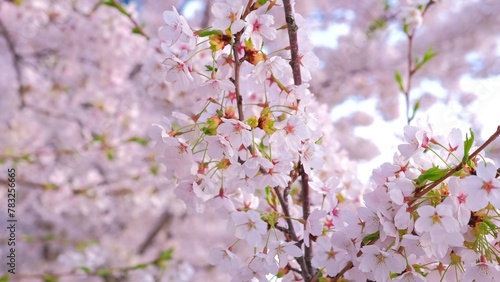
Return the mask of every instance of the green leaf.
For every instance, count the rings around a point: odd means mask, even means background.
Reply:
[[[275,194],[272,193],[272,188],[270,186],[266,186],[265,190],[266,194],[266,201],[271,205],[276,206],[277,204],[276,197],[275,199]]]
[[[409,118],[409,122],[410,122],[414,119],[417,112],[420,106],[420,103],[421,99],[419,99],[415,104],[413,108],[412,116]]]
[[[404,92],[404,90],[402,78],[401,73],[400,75],[399,71],[396,71],[395,74],[395,78],[398,84],[399,88],[401,92]]]
[[[206,37],[211,35],[224,34],[219,30],[205,30],[207,31],[202,31],[197,35],[200,37]]]
[[[438,53],[433,51],[432,48],[433,47],[429,47],[424,55],[423,59],[420,61],[417,57],[415,68],[417,70],[421,68],[429,61],[437,55]]]
[[[207,73],[208,72],[217,72],[218,68],[214,68],[213,66],[209,65],[205,65]]]
[[[171,260],[173,255],[174,249],[172,248],[169,249],[161,253],[158,258],[157,261],[166,261]]]
[[[125,9],[122,5],[117,2],[112,0],[107,0],[109,1],[102,1],[101,3],[108,6],[116,8],[119,12],[127,16],[127,17],[131,15],[125,10]]]
[[[112,161],[116,158],[115,157],[112,151],[107,151],[106,154],[107,159],[111,161]]]
[[[145,139],[138,137],[132,137],[127,140],[127,142],[134,142],[139,144],[144,147],[146,147],[148,145],[148,141]]]
[[[139,27],[135,26],[132,30],[132,33],[135,34],[140,34],[142,35],[143,33]]]
[[[368,33],[367,31],[368,36],[369,36],[373,35],[376,31],[385,29],[387,26],[387,20],[384,18],[377,18],[372,22],[368,28]]]
[[[107,269],[101,269],[97,271],[96,274],[97,275],[103,277],[109,276],[111,273],[111,271]]]
[[[149,265],[147,264],[140,264],[133,266],[132,269],[144,269]]]
[[[94,135],[92,141],[92,142],[96,142],[100,143],[104,142],[104,136],[102,135]]]
[[[3,275],[5,276],[0,277],[0,282],[9,282],[10,280],[9,281],[9,276],[7,275]]]
[[[374,240],[378,239],[379,237],[379,231],[377,231],[373,233],[368,235],[367,236],[363,238],[362,243],[365,245]]]
[[[78,269],[83,270],[86,274],[90,274],[92,271],[89,267],[83,266],[82,267],[78,267]]]
[[[43,281],[46,282],[57,282],[58,280],[58,278],[56,276],[48,274],[45,274],[43,277]]]
[[[406,22],[403,27],[403,32],[404,30],[405,34],[409,35],[410,24],[406,24]]]
[[[463,164],[466,164],[468,160],[470,151],[474,142],[474,134],[471,128],[470,129],[470,137],[466,132],[466,139],[464,142],[464,155],[462,161]]]
[[[265,4],[266,4],[267,0],[258,0],[258,2],[261,6]]]
[[[436,181],[440,179],[448,173],[450,169],[446,168],[445,169],[441,169],[437,166],[436,166],[427,170],[423,173],[417,178],[417,184],[419,185],[423,184],[426,180],[432,181]]]
[[[150,171],[152,175],[158,175],[158,170],[159,170],[158,166],[154,165],[150,167]]]
[[[493,238],[497,238],[497,233],[496,231],[498,227],[492,222],[491,221],[488,217],[484,217],[483,220],[484,223],[488,226],[490,230],[488,231],[495,237]]]

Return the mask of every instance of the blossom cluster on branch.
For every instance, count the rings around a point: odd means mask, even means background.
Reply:
[[[405,127],[405,143],[400,145],[392,163],[386,163],[373,172],[374,186],[361,197],[357,194],[350,198],[338,178],[323,170],[327,157],[322,142],[332,137],[322,133],[318,123],[314,98],[309,90],[310,68],[317,64],[317,60],[307,47],[311,43],[301,26],[302,18],[287,7],[289,1],[284,0],[286,26],[274,26],[274,16],[269,12],[281,6],[275,1],[225,1],[211,6],[216,19],[209,28],[193,31],[175,9],[164,13],[165,26],[158,31],[163,50],[167,55],[164,61],[169,82],[180,91],[200,97],[186,113],[177,112],[152,128],[151,135],[157,142],[158,160],[167,167],[167,176],[177,179],[176,195],[184,201],[189,210],[202,213],[209,207],[227,222],[227,228],[235,237],[233,244],[214,248],[210,255],[211,262],[230,274],[234,281],[266,280],[270,277],[278,277],[288,281],[314,281],[321,279],[420,281],[432,280],[451,281],[493,281],[500,277],[496,241],[500,188],[495,163],[479,153],[500,134],[500,128],[484,145],[476,150],[473,132],[467,133],[465,139],[459,129],[454,129],[447,135],[435,134],[429,124]],[[422,23],[414,16],[428,5],[411,10],[413,18],[405,18],[410,29]],[[282,35],[288,31],[290,41],[275,41]]]
[[[357,159],[371,159],[379,149],[371,143],[372,135],[354,136],[354,129],[374,123],[372,114],[361,109],[332,123],[331,110],[342,113],[344,109],[335,106],[349,99],[371,99],[384,120],[398,117],[398,85],[412,107],[418,100],[422,110],[437,98],[430,94],[421,99],[416,88],[426,78],[441,83],[448,93],[438,98],[459,97],[470,112],[472,95],[460,91],[457,83],[462,75],[482,77],[498,73],[497,53],[498,0],[468,1],[406,1],[328,0],[294,1],[238,0],[177,1],[59,0],[0,1],[0,170],[17,169],[16,211],[21,215],[15,251],[18,258],[15,275],[0,273],[0,281],[228,281],[230,274],[234,280],[337,281],[389,280],[496,281],[498,181],[494,153],[498,131],[484,143],[474,139],[471,133],[454,129],[444,134],[424,123],[404,129],[404,141],[393,160],[374,171],[372,188],[357,180]],[[496,89],[487,84],[477,94],[482,100]],[[0,231],[0,256],[5,257],[7,237]],[[430,57],[432,61],[414,76],[407,75]],[[0,202],[7,198],[6,189],[0,189]],[[390,136],[393,130],[380,129],[380,135]],[[0,184],[9,184],[6,176],[0,174]],[[478,120],[474,132],[486,126]],[[400,82],[393,74],[401,71]]]

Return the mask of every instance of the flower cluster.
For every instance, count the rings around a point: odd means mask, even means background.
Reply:
[[[167,78],[178,91],[197,97],[188,113],[174,113],[173,117],[153,126],[150,136],[157,141],[158,160],[167,166],[167,177],[177,179],[176,195],[186,203],[188,210],[203,213],[208,207],[228,222],[227,229],[236,237],[233,245],[212,249],[210,260],[232,276],[234,281],[267,280],[269,276],[281,277],[288,281],[300,281],[324,277],[382,281],[423,281],[427,279],[493,281],[500,273],[497,266],[497,209],[500,202],[500,183],[494,163],[472,151],[474,140],[472,131],[464,140],[460,130],[454,128],[448,136],[436,135],[430,126],[406,126],[404,134],[406,143],[400,145],[392,163],[386,163],[373,172],[374,187],[361,198],[355,193],[348,195],[349,187],[335,176],[327,177],[321,170],[326,159],[325,150],[321,145],[325,137],[318,128],[319,120],[314,112],[315,102],[308,88],[308,64],[299,64],[306,84],[294,85],[288,42],[278,42],[283,29],[274,26],[275,19],[270,12],[278,2],[272,1],[249,1],[247,5],[236,1],[224,1],[211,7],[216,20],[210,28],[193,31],[176,11],[163,13],[166,25],[159,30],[163,50],[167,55],[164,64],[167,70]],[[309,46],[307,37],[299,26],[300,43]],[[290,17],[300,23],[300,16],[295,14]],[[269,51],[268,45],[279,48]]]

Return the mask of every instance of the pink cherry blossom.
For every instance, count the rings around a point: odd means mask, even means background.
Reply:
[[[497,265],[493,265],[488,263],[483,262],[471,267],[466,270],[464,274],[463,281],[477,281],[492,282],[500,280],[500,272]]]
[[[489,201],[494,207],[500,207],[500,180],[496,179],[496,173],[497,175],[496,166],[492,163],[488,162],[488,163],[481,162],[477,164],[476,171],[477,175],[472,175],[465,178],[461,182],[463,189],[467,194],[466,205],[471,211],[477,211],[486,207]]]
[[[220,134],[228,138],[229,141],[233,148],[238,148],[242,145],[246,147],[250,146],[252,143],[252,138],[249,126],[237,120],[233,119],[228,119],[222,118],[223,123],[218,126],[217,131]]]
[[[304,244],[309,247],[310,243],[309,235],[318,236],[322,234],[323,232],[323,225],[320,220],[321,219],[322,219],[326,216],[326,212],[322,210],[313,210],[309,216],[306,221],[304,233]]]
[[[251,39],[253,44],[256,49],[261,49],[263,42],[263,37],[270,40],[274,40],[277,36],[277,30],[271,25],[275,23],[274,22],[273,16],[268,14],[262,14],[260,15],[253,11],[246,17],[247,25],[243,37],[247,39]]]
[[[279,144],[284,144],[289,149],[297,152],[302,145],[302,142],[306,140],[311,134],[308,128],[303,119],[298,116],[293,116],[284,121],[275,123],[275,127],[279,130],[271,137],[271,142],[276,142]]]
[[[333,276],[337,275],[340,270],[344,267],[347,262],[347,252],[339,247],[333,245],[331,239],[325,236],[322,236],[317,239],[315,247],[315,254],[312,261],[313,266],[320,268],[325,268],[326,274],[333,277]]]
[[[302,256],[302,252],[300,248],[296,246],[294,242],[284,242],[274,241],[269,244],[269,249],[268,253],[267,260],[269,264],[273,263],[276,258],[278,261],[278,266],[281,268],[285,267],[289,261],[289,257],[298,257]]]
[[[222,269],[227,272],[229,272],[233,271],[238,268],[239,262],[237,257],[234,253],[227,249],[219,247],[218,247],[211,250],[209,255],[209,259],[210,263],[216,265]]]
[[[254,247],[260,243],[262,239],[262,235],[267,234],[267,225],[261,218],[259,213],[250,209],[249,211],[245,212],[234,212],[231,217],[234,223],[235,229],[235,236],[240,239],[245,239],[248,243],[250,245]]]
[[[169,46],[170,46],[179,41],[186,43],[193,38],[193,33],[189,25],[184,17],[180,15],[174,7],[172,7],[172,11],[166,11],[163,13],[163,17],[166,24],[165,26],[160,27],[158,34],[159,38]]]
[[[386,281],[390,278],[390,273],[399,273],[405,269],[406,263],[404,257],[398,253],[382,251],[376,246],[371,245],[369,246],[365,246],[361,249],[363,253],[359,259],[360,263],[359,265],[359,269],[364,272],[372,272],[374,277],[376,281]]]
[[[224,3],[213,3],[211,10],[214,15],[216,19],[212,25],[214,29],[218,29],[223,31],[229,28],[233,34],[234,33],[238,32],[246,26],[243,20],[241,20],[241,15],[243,11],[243,6],[240,0],[231,0]]]
[[[457,220],[453,216],[453,210],[451,206],[445,204],[441,204],[435,207],[426,205],[427,206],[420,206],[417,210],[419,217],[415,223],[415,229],[419,232],[429,232],[432,239],[442,237],[443,232],[452,233],[459,232],[459,225]]]

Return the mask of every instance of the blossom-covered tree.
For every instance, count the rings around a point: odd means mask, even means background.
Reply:
[[[477,77],[495,75],[498,37],[493,33],[499,7],[495,1],[386,1],[382,2],[312,1],[295,3],[284,1],[185,1],[181,7],[167,1],[138,1],[125,6],[116,1],[75,1],[35,0],[0,2],[0,58],[2,66],[0,106],[1,134],[0,161],[2,169],[16,167],[18,226],[16,272],[1,277],[8,281],[189,281],[209,278],[216,281],[266,281],[278,278],[288,281],[392,281],[494,281],[498,275],[497,221],[499,185],[494,142],[500,133],[500,127],[486,140],[477,140],[481,128],[474,124],[474,132],[436,127],[417,117],[437,99],[470,103],[472,94],[460,91],[459,82],[464,76]],[[386,119],[401,117],[402,138],[393,159],[373,171],[371,183],[363,183],[357,179],[356,160],[373,158],[378,148],[365,138],[356,137],[352,128],[372,124],[374,114],[358,112],[333,123],[328,112],[352,96],[376,100],[379,113]],[[310,38],[323,29],[346,29],[347,33],[333,41],[337,46],[313,48],[323,43]],[[420,92],[427,79],[439,82],[449,92],[439,98]],[[480,28],[451,19],[477,20]],[[397,110],[400,99],[406,112]],[[485,100],[484,90],[474,94]],[[10,181],[0,176],[2,186]]]

